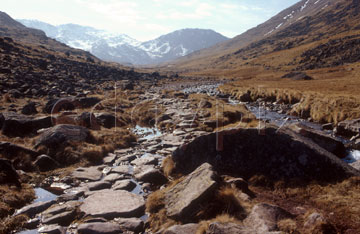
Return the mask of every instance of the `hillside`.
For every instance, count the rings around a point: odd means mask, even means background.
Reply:
[[[50,37],[69,46],[91,52],[93,54],[103,60],[135,65],[154,64],[170,61],[198,50],[210,47],[216,44],[227,40],[228,38],[212,30],[198,29],[186,29],[178,30],[149,41],[141,42],[124,34],[120,34],[112,33],[90,27],[73,24],[67,24],[55,26],[36,20],[19,19],[18,21],[30,28],[39,29],[43,31]]]
[[[46,36],[46,35],[43,31],[31,28],[26,27],[12,18],[4,12],[0,12],[0,37],[9,37],[16,41],[27,44],[35,45],[44,47],[53,51],[56,51],[71,54],[78,56],[88,57],[94,60],[100,61],[95,57],[87,52],[69,47],[64,44],[57,41]]]
[[[344,0],[340,1],[328,0],[303,0],[289,8],[284,10],[264,23],[228,41],[211,48],[199,51],[176,61],[173,65],[179,70],[184,71],[197,73],[198,72],[209,74],[215,72],[220,74],[229,76],[234,75],[241,67],[245,67],[249,65],[254,66],[258,69],[283,70],[303,70],[324,67],[335,66],[350,62],[355,62],[359,60],[356,52],[345,52],[354,48],[351,45],[357,44],[357,37],[360,27],[359,22],[359,2],[356,0]],[[324,54],[319,54],[319,50],[335,52],[330,56],[340,57],[341,62]],[[333,51],[335,47],[345,47],[340,51]],[[315,54],[314,61],[307,59]],[[327,58],[325,63],[323,58]],[[316,60],[316,64],[312,63]]]

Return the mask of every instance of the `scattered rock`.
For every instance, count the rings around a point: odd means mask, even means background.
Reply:
[[[147,165],[157,165],[158,163],[158,159],[154,157],[150,156],[145,156],[147,157],[141,157],[136,159],[132,161],[131,160],[131,164],[138,166]]]
[[[304,72],[292,72],[288,73],[282,76],[281,78],[289,78],[293,80],[313,80],[313,78],[309,76]]]
[[[254,206],[251,212],[248,216],[244,221],[244,225],[252,229],[256,233],[266,233],[272,231],[277,231],[277,222],[283,219],[292,218],[292,215],[278,206],[271,205],[263,203],[261,203]]]
[[[115,183],[112,187],[113,190],[122,190],[131,191],[136,187],[136,183],[129,179],[125,179],[127,180],[122,180],[115,182]]]
[[[122,229],[119,224],[113,223],[108,223],[110,222],[105,223],[101,222],[92,222],[94,223],[90,223],[80,224],[77,229],[79,234],[116,234],[123,233]]]
[[[167,179],[160,170],[155,168],[152,166],[143,166],[136,168],[136,169],[134,173],[135,178],[140,181],[145,182],[146,182],[157,185],[162,185],[166,183],[167,181]]]
[[[79,126],[63,124],[59,125],[57,125],[50,129],[49,129],[42,134],[36,142],[35,148],[36,148],[42,145],[45,146],[50,149],[55,150],[67,145],[69,141],[78,142],[92,142],[93,140],[91,136],[90,132],[87,128]]]
[[[72,178],[73,177],[77,179],[82,180],[96,181],[100,180],[102,176],[102,172],[99,169],[99,167],[90,167],[86,168],[79,168],[75,170],[72,174]]]
[[[24,207],[16,211],[15,215],[19,215],[24,214],[30,217],[34,217],[35,215],[40,213],[44,211],[50,207],[52,205],[56,203],[55,199],[50,201],[42,202],[37,202]]]
[[[25,115],[33,115],[38,113],[36,109],[36,104],[37,103],[31,102],[27,104],[22,108],[21,113]]]
[[[99,190],[111,188],[111,183],[108,181],[97,181],[99,182],[95,182],[87,183],[86,186],[90,191],[94,191]]]
[[[125,178],[123,174],[111,173],[113,174],[110,174],[104,177],[103,180],[108,182],[113,183],[119,180],[123,180]]]
[[[53,234],[64,234],[68,233],[65,231],[67,230],[66,227],[62,227],[58,225],[47,225],[49,226],[44,226],[38,229],[39,234],[40,233]]]
[[[141,219],[137,218],[116,218],[114,221],[120,225],[123,228],[129,231],[135,232],[136,233],[140,233],[144,231],[144,223]]]
[[[20,178],[13,165],[11,161],[6,159],[0,158],[0,184],[14,184],[18,187],[21,187]]]
[[[37,130],[44,128],[48,128],[52,126],[52,118],[50,117],[45,117],[31,118],[27,116],[19,114],[12,112],[5,112],[7,113],[3,113],[4,118],[2,126],[2,133],[7,136],[12,137],[22,137],[26,136],[30,134],[36,134]]]
[[[58,167],[60,165],[55,160],[50,157],[46,155],[39,155],[35,161],[34,160],[34,165],[37,166],[38,169],[43,172],[52,170]]]
[[[167,215],[176,219],[183,218],[191,219],[191,214],[194,214],[200,204],[211,198],[213,192],[217,185],[216,179],[216,175],[212,169],[212,165],[205,163],[199,167],[185,178],[185,179],[176,185],[167,192],[165,196],[165,206],[167,211]]]
[[[234,223],[226,223],[214,222],[210,224],[209,223],[209,227],[207,231],[206,230],[206,234],[245,234],[258,233],[262,233],[260,232],[255,232],[252,230],[250,230],[242,225]]]
[[[360,119],[355,119],[353,120],[346,120],[339,123],[338,124],[336,128],[336,133],[338,134],[349,138],[356,135],[360,133]]]
[[[313,226],[317,224],[317,223],[321,223],[326,221],[326,219],[320,214],[316,212],[315,212],[311,214],[307,217],[307,218],[304,224],[304,227],[308,229]]]
[[[196,232],[199,226],[199,224],[191,223],[187,224],[181,225],[176,225],[172,226],[164,231],[163,234],[196,234]]]
[[[86,198],[83,203],[80,207],[80,211],[87,215],[98,217],[103,217],[109,219],[120,217],[139,217],[144,214],[145,204],[143,197],[123,190],[116,190],[118,191],[110,190],[101,190]]]

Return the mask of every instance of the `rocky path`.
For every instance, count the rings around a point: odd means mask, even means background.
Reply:
[[[137,126],[132,130],[138,137],[138,144],[131,148],[116,150],[105,157],[102,164],[97,166],[76,168],[70,175],[61,179],[57,178],[50,186],[64,189],[61,195],[52,197],[44,201],[36,202],[17,211],[15,215],[26,214],[32,218],[27,224],[28,230],[20,233],[129,233],[140,233],[145,231],[148,216],[145,212],[145,202],[152,190],[166,183],[167,179],[160,168],[164,158],[170,155],[181,145],[207,132],[197,131],[192,127],[192,121],[197,118],[190,107],[190,101],[183,99],[160,99],[158,94],[149,92],[138,98],[142,100],[151,100],[166,109],[165,114],[171,117],[167,120],[178,123],[176,129],[171,133],[161,133],[158,129]]]

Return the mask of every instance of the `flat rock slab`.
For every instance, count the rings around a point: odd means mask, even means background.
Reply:
[[[92,182],[85,184],[86,188],[87,186],[89,190],[92,191],[100,190],[109,188],[111,187],[111,183],[108,181],[100,181],[96,182]]]
[[[136,187],[136,183],[129,179],[127,179],[125,180],[117,181],[112,187],[113,190],[122,190],[131,191]]]
[[[261,203],[254,206],[251,212],[248,216],[244,221],[244,225],[252,229],[257,233],[266,233],[272,231],[277,231],[277,222],[283,219],[292,218],[292,215],[286,211],[281,208],[277,206],[264,203]]]
[[[109,172],[112,173],[126,174],[130,175],[130,173],[131,175],[130,170],[128,165],[121,165],[119,166],[118,166],[114,168],[111,168],[113,169]]]
[[[73,177],[80,180],[98,181],[99,180],[102,178],[102,173],[99,169],[98,167],[89,167],[87,168],[79,168],[75,170],[72,174],[72,178]]]
[[[123,228],[127,230],[132,231],[136,233],[140,233],[144,231],[144,223],[141,219],[137,218],[118,218],[114,220],[117,223]]]
[[[131,164],[138,166],[147,165],[157,165],[158,163],[158,159],[152,156],[146,156],[144,157],[138,158],[132,161],[131,160]]]
[[[199,224],[191,223],[183,225],[176,225],[172,226],[164,231],[163,234],[196,234],[197,230],[199,226]]]
[[[110,174],[103,178],[105,179],[102,179],[106,182],[110,182],[111,183],[115,182],[119,180],[122,180],[126,177],[122,174],[113,173],[111,174]]]
[[[113,223],[93,222],[95,223],[91,223],[81,224],[78,226],[78,233],[81,234],[114,234],[123,233],[121,226],[119,224]]]
[[[40,233],[53,234],[64,234],[68,233],[65,231],[67,230],[66,227],[64,227],[57,225],[47,225],[49,226],[44,226],[38,229],[39,234]]]
[[[80,206],[80,211],[86,215],[98,217],[103,217],[108,219],[112,219],[118,217],[126,217],[124,218],[133,217],[139,217],[143,215],[145,207],[145,202],[143,197],[123,190],[101,190],[91,195],[84,200],[83,205]]]
[[[165,206],[167,211],[167,215],[171,217],[178,218],[185,217],[189,218],[189,215],[192,214],[196,210],[199,203],[203,202],[210,198],[212,194],[212,191],[216,188],[217,184],[215,180],[216,176],[215,172],[212,170],[212,166],[208,163],[204,163],[194,171],[190,174],[182,181],[176,185],[165,194]]]
[[[22,208],[15,213],[15,215],[19,215],[24,214],[28,215],[30,217],[36,216],[35,215],[40,213],[47,209],[52,205],[56,203],[56,201],[54,200],[51,201],[41,202],[37,202],[33,204],[31,204]]]

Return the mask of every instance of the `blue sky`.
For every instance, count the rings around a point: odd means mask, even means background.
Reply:
[[[35,19],[50,23],[55,25],[68,23],[72,23],[94,27],[116,33],[124,33],[138,40],[143,41],[156,38],[161,35],[183,28],[199,28],[212,29],[229,37],[233,37],[265,21],[277,13],[299,1],[300,0],[1,0],[0,11],[4,11],[14,18],[19,19]]]

